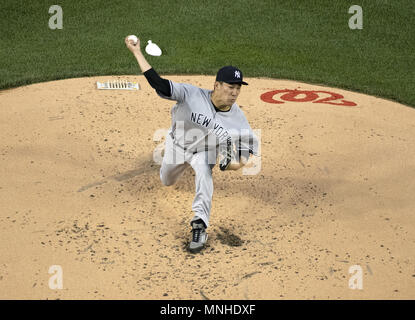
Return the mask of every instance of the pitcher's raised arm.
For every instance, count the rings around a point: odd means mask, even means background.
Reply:
[[[125,37],[125,43],[128,49],[132,52],[136,59],[142,72],[146,78],[149,83],[156,91],[164,96],[169,97],[171,96],[171,89],[169,81],[160,77],[158,74],[147,61],[142,52],[140,46],[140,40],[138,37],[136,44],[132,40],[128,40],[129,36]]]

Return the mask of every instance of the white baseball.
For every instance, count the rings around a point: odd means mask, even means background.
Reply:
[[[130,35],[130,37],[129,35],[127,39],[130,41],[133,41],[134,44],[137,44],[138,38],[134,35]]]

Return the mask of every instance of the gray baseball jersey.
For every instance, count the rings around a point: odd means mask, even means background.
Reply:
[[[196,152],[216,149],[218,145],[225,142],[228,137],[232,137],[232,141],[236,143],[239,149],[244,150],[250,150],[251,153],[258,156],[258,140],[251,128],[243,112],[235,102],[232,106],[230,110],[225,112],[217,112],[211,101],[212,90],[203,89],[192,85],[179,83],[169,80],[171,88],[172,96],[168,97],[158,93],[159,96],[166,99],[178,101],[171,111],[171,117],[172,121],[169,133],[173,138],[175,144],[183,148],[188,152]]]

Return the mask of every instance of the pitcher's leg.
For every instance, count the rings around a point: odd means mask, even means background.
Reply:
[[[209,226],[209,222],[213,192],[214,188],[213,185],[212,170],[214,165],[206,163],[196,161],[192,161],[191,165],[194,170],[195,174],[195,195],[194,200],[192,205],[192,209],[196,216],[191,220],[194,221],[200,219],[202,219],[207,228]]]
[[[164,186],[170,186],[176,183],[177,181],[183,173],[185,169],[189,166],[187,163],[179,164],[166,164],[163,160],[160,170],[160,179]]]
[[[169,134],[166,135],[164,154],[160,170],[160,180],[165,186],[169,186],[174,184],[178,180],[185,170],[189,165],[185,160],[185,155],[183,150],[179,147],[174,145],[172,138]]]

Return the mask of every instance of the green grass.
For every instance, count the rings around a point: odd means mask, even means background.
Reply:
[[[411,0],[362,0],[358,1],[334,0],[270,1],[261,0],[217,1],[186,1],[160,0],[156,1],[118,0],[64,0],[57,2],[43,0],[1,0],[0,5],[0,89],[38,82],[73,77],[99,75],[140,74],[139,69],[131,53],[124,47],[124,37],[129,34],[137,34],[142,40],[143,50],[149,38],[163,49],[162,57],[148,57],[149,61],[160,74],[205,74],[214,75],[221,66],[228,64],[238,65],[247,77],[255,76],[290,79],[339,87],[391,99],[415,107],[415,2]],[[358,3],[363,9],[363,30],[349,30],[348,25],[348,7]],[[48,29],[49,7],[57,3],[63,8],[63,30],[52,30]]]

